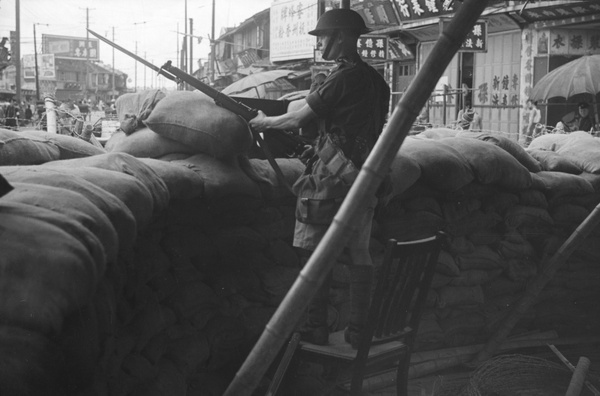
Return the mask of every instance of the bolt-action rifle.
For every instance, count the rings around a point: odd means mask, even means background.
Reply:
[[[226,109],[243,118],[246,122],[251,120],[258,114],[258,110],[250,107],[222,93],[191,75],[172,65],[171,61],[168,61],[160,68],[154,65],[143,58],[120,46],[95,32],[90,29],[86,29],[92,34],[102,41],[108,44],[129,56],[167,78],[177,83],[186,83],[212,98],[216,104]],[[291,148],[287,152],[291,152],[295,155],[299,155],[304,151],[305,147],[309,142],[301,137],[279,130],[271,130],[266,133],[277,134],[278,137],[285,141],[285,146]],[[267,160],[274,170],[280,182],[289,187],[289,186],[268,147],[261,135],[249,126],[249,128],[254,138],[263,151]]]

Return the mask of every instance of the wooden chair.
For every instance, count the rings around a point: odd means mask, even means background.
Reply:
[[[435,236],[420,240],[406,242],[388,241],[383,263],[376,278],[376,286],[369,311],[367,325],[360,340],[358,349],[354,350],[344,339],[344,330],[330,334],[328,345],[322,346],[304,342],[290,343],[286,354],[290,360],[293,356],[301,360],[320,363],[346,369],[339,372],[350,373],[350,394],[361,395],[363,380],[369,373],[385,371],[397,364],[396,375],[397,395],[406,395],[410,357],[422,310],[432,279],[444,236],[440,233]],[[283,360],[274,376],[280,381],[290,363]],[[289,349],[298,347],[297,353],[290,353]],[[271,389],[269,394],[275,394],[277,389]],[[346,384],[348,375],[344,376]]]

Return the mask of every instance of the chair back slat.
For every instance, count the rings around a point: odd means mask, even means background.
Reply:
[[[442,241],[443,235],[439,234],[434,237],[416,241],[404,242],[389,241],[372,302],[367,326],[374,327],[367,332],[377,339],[392,338],[398,334],[402,334],[407,327],[411,328],[415,333],[420,317],[421,307],[426,297],[434,272]]]

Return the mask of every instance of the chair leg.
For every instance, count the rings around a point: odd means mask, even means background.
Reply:
[[[297,332],[292,335],[285,352],[281,360],[273,377],[273,379],[265,396],[276,396],[278,389],[282,382],[287,371],[287,370],[291,363],[300,340],[300,333]],[[291,366],[294,367],[293,363]]]
[[[411,348],[407,346],[407,351],[400,359],[397,370],[396,382],[397,392],[396,390],[398,396],[408,396],[408,376],[410,364]]]

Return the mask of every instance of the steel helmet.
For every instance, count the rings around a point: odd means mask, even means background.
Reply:
[[[357,32],[360,34],[364,34],[372,31],[366,25],[362,17],[357,12],[350,9],[333,9],[324,13],[318,20],[316,28],[314,30],[307,32],[311,35],[318,36],[328,31],[335,30],[348,30]]]

